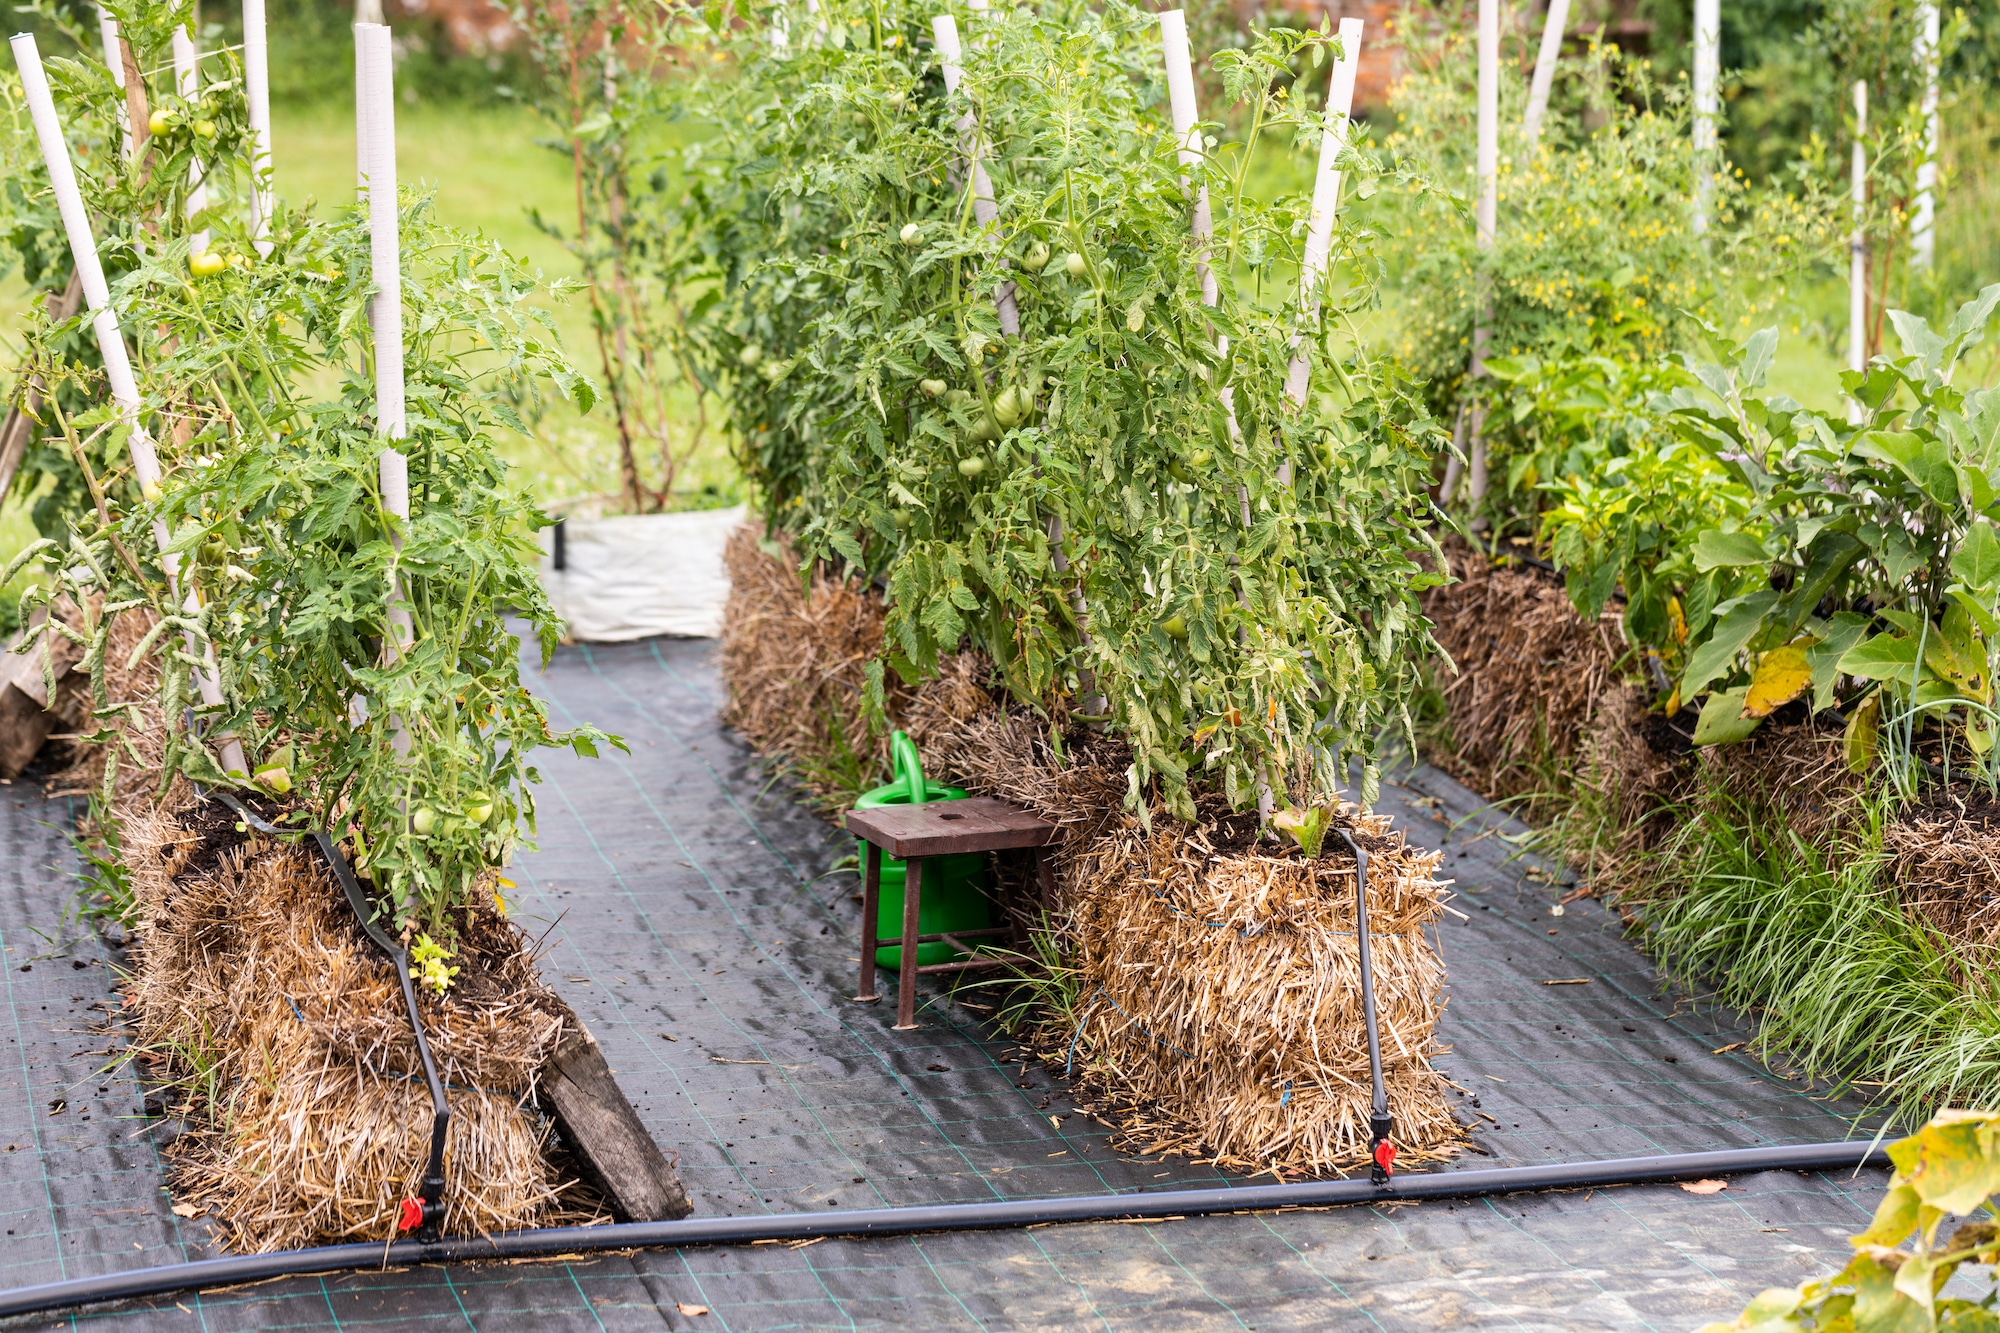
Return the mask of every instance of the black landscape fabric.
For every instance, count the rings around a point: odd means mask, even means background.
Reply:
[[[591,722],[626,738],[632,752],[589,761],[545,753],[538,850],[513,869],[515,915],[548,941],[544,970],[596,1034],[649,1130],[678,1161],[698,1213],[717,1216],[1243,1184],[1215,1168],[1112,1152],[1103,1126],[1075,1114],[1058,1072],[1026,1065],[969,1010],[933,1003],[916,1032],[893,1032],[894,1004],[855,1005],[856,876],[828,868],[853,850],[722,728],[714,645],[692,640],[565,648],[535,681],[560,723]],[[1761,1288],[1796,1283],[1841,1264],[1885,1180],[1867,1172],[1743,1176],[1705,1197],[1672,1185],[1120,1224],[615,1254],[561,1261],[337,1273],[12,1322],[9,1327],[195,1330],[446,1327],[497,1330],[972,1328],[1683,1328],[1732,1315]],[[1437,937],[1451,976],[1441,1065],[1462,1089],[1460,1116],[1483,1126],[1464,1169],[1845,1138],[1858,1112],[1745,1057],[1743,1022],[1669,990],[1600,905],[1576,900],[1516,848],[1523,831],[1433,769],[1386,787],[1382,803],[1422,845],[1443,847],[1456,895]],[[79,809],[23,780],[0,788],[0,945],[10,1023],[0,1021],[0,1287],[213,1257],[206,1219],[175,1215],[162,1152],[175,1124],[143,1115],[141,1087],[99,1027],[116,1006],[116,949],[62,921],[79,864],[67,836]]]

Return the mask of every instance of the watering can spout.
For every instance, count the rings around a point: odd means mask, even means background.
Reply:
[[[891,755],[896,783],[902,785],[907,793],[909,804],[924,804],[927,799],[927,783],[917,747],[904,731],[896,730],[891,736]]]

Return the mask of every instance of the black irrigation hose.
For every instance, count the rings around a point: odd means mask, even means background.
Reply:
[[[375,922],[371,904],[332,836],[322,830],[311,833],[339,883],[350,906],[366,934],[387,955],[399,979],[422,1070],[432,1103],[433,1122],[426,1170],[416,1200],[406,1200],[399,1224],[403,1230],[416,1230],[421,1241],[435,1241],[444,1215],[444,1158],[451,1112],[422,1023],[407,952]],[[304,830],[282,828],[267,822],[228,792],[207,790],[197,786],[198,795],[223,802],[248,825],[267,835],[289,838],[299,836]]]
[[[1400,1174],[1384,1185],[1357,1179],[1095,1196],[709,1218],[521,1231],[487,1237],[349,1244],[178,1264],[0,1291],[0,1317],[308,1274],[417,1264],[542,1257],[610,1250],[1019,1227],[1045,1223],[1144,1218],[1446,1198],[1661,1182],[1768,1170],[1825,1171],[1889,1165],[1886,1148],[1858,1141],[1739,1149],[1488,1170]]]

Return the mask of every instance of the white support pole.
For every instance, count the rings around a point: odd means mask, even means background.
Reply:
[[[1717,167],[1720,55],[1720,23],[1719,0],[1694,0],[1692,145],[1695,186],[1692,225],[1696,235],[1706,233],[1713,205],[1714,178]]]
[[[198,57],[186,24],[174,27],[171,40],[178,95],[187,103],[193,103],[199,94]],[[192,218],[206,210],[207,198],[201,166],[194,164],[189,168],[189,185],[186,204],[186,216]],[[209,248],[209,232],[204,228],[193,232],[190,239],[191,253],[200,254]]]
[[[394,70],[390,28],[379,24],[356,24],[361,94],[357,102],[358,150],[364,172],[370,235],[371,275],[376,291],[371,303],[374,344],[377,433],[384,441],[399,441],[406,436],[406,413],[394,98]],[[377,466],[384,507],[402,524],[409,520],[407,458],[392,445],[385,445]],[[413,622],[399,586],[391,598],[392,652],[400,654],[413,640]],[[400,547],[400,531],[391,538]]]
[[[1545,117],[1555,74],[1564,40],[1570,0],[1550,0],[1523,121],[1522,133],[1527,152],[1532,156],[1538,144],[1542,122]]]
[[[254,243],[260,256],[268,255],[273,247],[269,237],[274,206],[272,183],[272,148],[269,91],[267,33],[264,0],[243,0],[243,58],[249,127],[251,132],[252,228]]]
[[[111,395],[125,423],[134,477],[148,499],[159,494],[161,470],[156,450],[139,417],[141,401],[118,319],[112,307],[95,241],[58,115],[33,34],[19,34],[10,42],[75,266],[92,321]],[[223,702],[211,652],[204,650],[205,667],[193,673],[204,705],[219,708]],[[172,539],[163,521],[155,520],[154,535],[170,585],[177,580],[179,558],[167,549]],[[219,740],[224,771],[249,774],[241,744],[235,737],[224,736]],[[186,605],[190,613],[200,609],[195,590],[188,589]]]
[[[119,40],[119,28],[116,20],[98,8],[98,23],[103,56],[115,87],[122,92],[125,87],[124,65]],[[123,155],[129,162],[134,156],[136,151],[131,127],[122,100],[117,114],[122,130]]]
[[[1497,200],[1500,0],[1479,0],[1477,42],[1477,139],[1475,168],[1478,188],[1475,240],[1479,253],[1491,250],[1497,233]],[[1483,377],[1490,335],[1491,299],[1490,283],[1482,271],[1478,283],[1469,375],[1475,381]],[[1471,433],[1472,439],[1468,481],[1468,495],[1475,503],[1483,499],[1488,485],[1486,446],[1483,435],[1484,406],[1476,401],[1472,409]]]
[[[1315,322],[1330,258],[1332,236],[1343,175],[1336,164],[1347,143],[1351,121],[1351,109],[1364,22],[1356,18],[1342,18],[1338,30],[1341,51],[1332,68],[1315,183],[1301,263],[1300,284],[1301,313],[1306,323]],[[1296,348],[1288,367],[1285,393],[1294,406],[1304,403],[1308,389],[1310,358],[1305,350]]]
[[[1197,124],[1199,119],[1184,10],[1168,10],[1159,15],[1171,113],[1181,165],[1189,170],[1199,165],[1205,157]],[[1219,298],[1218,283],[1209,265],[1209,243],[1213,230],[1208,189],[1204,183],[1195,191],[1191,211],[1191,231],[1196,243],[1196,262],[1204,306],[1214,306]],[[1182,179],[1185,189],[1191,180],[1184,172]]]
[[[367,183],[370,146],[368,98],[364,86],[364,24],[358,22],[353,26],[354,48],[354,94],[357,203],[365,205],[367,197]]]
[[[969,111],[956,123],[964,153],[969,165],[973,196],[972,200],[974,219],[982,228],[992,226],[998,217],[990,179],[981,160],[981,146],[976,117]],[[963,78],[963,55],[955,20],[948,14],[934,17],[932,21],[934,39],[948,96],[955,94]],[[1018,336],[1019,324],[1014,285],[1010,282],[995,290],[994,301],[1002,332],[1009,337]]]
[[[1857,79],[1852,88],[1855,117],[1855,132],[1851,161],[1851,200],[1853,227],[1850,240],[1850,326],[1848,355],[1849,369],[1862,372],[1866,365],[1866,312],[1867,247],[1864,227],[1867,186],[1867,161],[1865,145],[1867,130],[1867,84]],[[1861,415],[1860,403],[1851,399],[1849,407],[1850,420],[1858,423]]]
[[[1921,271],[1931,269],[1935,256],[1935,200],[1939,145],[1939,9],[1934,0],[1920,0],[1917,7],[1918,31],[1914,54],[1924,79],[1921,109],[1923,120],[1923,147],[1915,177],[1915,196],[1912,223],[1912,267]]]

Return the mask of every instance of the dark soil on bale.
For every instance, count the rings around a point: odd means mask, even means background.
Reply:
[[[1495,799],[1522,797],[1527,815],[1537,818],[1559,801],[1559,776],[1575,765],[1602,700],[1617,687],[1620,663],[1627,657],[1614,608],[1588,624],[1575,613],[1556,574],[1517,560],[1497,562],[1454,537],[1444,543],[1450,571],[1456,581],[1425,592],[1422,605],[1451,664],[1437,666],[1436,683],[1446,705],[1447,727],[1427,756],[1468,786]]]

